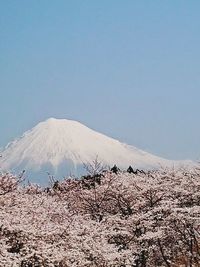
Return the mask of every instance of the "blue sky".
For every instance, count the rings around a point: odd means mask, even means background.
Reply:
[[[1,0],[0,5],[0,124],[0,146],[4,146],[8,142],[47,117],[65,118],[77,120],[98,131],[161,156],[172,159],[200,159],[200,125],[199,121],[200,107],[200,19],[199,15],[200,1],[192,1],[176,0],[162,1],[158,0],[150,1],[139,0],[135,1],[103,0],[99,1],[87,0],[60,0],[56,1],[50,0],[35,1],[17,0]]]

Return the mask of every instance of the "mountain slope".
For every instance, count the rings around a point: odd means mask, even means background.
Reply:
[[[172,164],[172,162],[150,154],[131,146],[121,143],[114,139],[94,131],[78,122],[70,120],[49,118],[49,119],[40,123],[32,129],[24,133],[22,137],[9,144],[2,152],[2,157],[0,160],[0,167],[4,170],[10,170],[16,172],[18,172],[24,169],[27,171],[27,175],[33,180],[40,179],[41,175],[45,176],[45,172],[49,171],[51,173],[59,177],[65,176],[71,174],[78,175],[83,172],[83,163],[90,163],[98,156],[99,161],[106,165],[113,166],[111,165],[116,164],[121,168],[126,168],[131,165],[137,168],[155,168],[161,165],[168,166]]]

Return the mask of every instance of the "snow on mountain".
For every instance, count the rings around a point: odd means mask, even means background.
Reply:
[[[152,155],[136,148],[125,144],[97,132],[76,121],[50,118],[50,119],[40,123],[30,130],[24,133],[22,137],[8,144],[6,148],[1,152],[2,156],[0,159],[0,168],[3,170],[9,170],[15,172],[26,170],[28,177],[34,181],[40,181],[41,177],[47,177],[46,173],[47,171],[54,175],[61,178],[70,174],[78,175],[83,173],[83,163],[90,163],[96,158],[105,165],[112,166],[115,164],[121,168],[126,168],[130,165],[136,168],[156,168],[160,166],[169,166],[175,163],[174,162]]]

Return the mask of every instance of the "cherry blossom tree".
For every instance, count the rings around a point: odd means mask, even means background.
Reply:
[[[10,174],[0,174],[0,266],[5,267],[72,267],[78,266],[95,267],[148,267],[157,266],[176,267],[180,266],[187,267],[196,267],[200,265],[200,170],[196,168],[192,170],[163,170],[128,172],[119,171],[115,173],[107,170],[96,173],[90,165],[91,174],[80,179],[72,178],[67,178],[61,181],[53,182],[49,188],[43,188],[29,183],[26,187],[22,182],[23,176],[16,177]]]

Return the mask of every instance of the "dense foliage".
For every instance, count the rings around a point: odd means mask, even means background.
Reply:
[[[196,169],[191,171],[175,170],[152,171],[147,173],[130,169],[127,173],[118,170],[89,175],[84,177],[80,180],[71,178],[58,182],[52,182],[52,186],[45,189],[35,185],[22,186],[19,179],[8,174],[0,176],[0,267],[18,266],[23,267],[72,267],[76,266],[81,267],[123,267],[184,266],[200,266],[200,236],[200,170]]]

